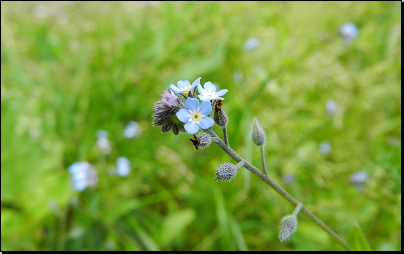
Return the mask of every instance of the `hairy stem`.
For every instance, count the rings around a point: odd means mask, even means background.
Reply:
[[[264,149],[264,145],[261,145],[260,147],[261,155],[261,159],[262,163],[263,171],[266,176],[268,176],[266,165],[265,158]]]
[[[223,133],[224,141],[227,146],[229,146],[229,144],[227,132],[227,128],[225,127],[223,127]]]
[[[301,204],[300,202],[296,207],[293,213],[294,217],[295,215],[296,217],[303,206],[302,202]]]
[[[269,177],[265,175],[257,168],[250,163],[245,161],[244,167],[253,173],[260,178],[272,188],[292,204],[297,206],[301,203],[289,194],[280,186],[276,183]],[[352,250],[344,240],[325,224],[313,214],[305,207],[301,204],[301,209],[308,217],[325,231],[333,238],[342,246],[347,250],[352,251]],[[224,143],[216,134],[210,127],[209,129],[203,130],[207,133],[213,138],[214,142],[232,158],[237,162],[245,160],[240,156],[229,146]]]

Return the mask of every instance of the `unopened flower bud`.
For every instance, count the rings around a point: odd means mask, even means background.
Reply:
[[[197,137],[199,141],[199,147],[201,148],[205,148],[209,146],[210,146],[210,145],[212,141],[212,140],[210,136],[211,135],[209,135],[205,133],[201,133],[197,135]]]
[[[257,118],[258,117],[254,118],[253,128],[252,133],[252,139],[257,146],[260,146],[265,144],[266,139],[266,135],[264,131],[260,125]]]
[[[281,230],[279,236],[280,243],[281,242],[286,241],[297,229],[297,217],[294,215],[287,215],[289,216],[285,216],[282,220]]]
[[[219,110],[215,109],[214,114],[214,119],[215,123],[221,127],[227,127],[228,123],[228,117],[226,113],[221,109]]]
[[[222,180],[227,182],[231,180],[236,176],[237,172],[236,166],[230,163],[225,163],[221,165],[220,166],[217,171],[216,174],[215,178]]]

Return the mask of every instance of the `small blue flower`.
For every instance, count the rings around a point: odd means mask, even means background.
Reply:
[[[170,88],[177,93],[183,93],[187,96],[189,92],[199,84],[200,84],[200,81],[201,77],[198,77],[192,84],[192,86],[188,80],[181,80],[177,82],[177,86],[176,86],[172,84],[168,87]]]
[[[331,145],[328,141],[324,141],[320,144],[319,148],[321,153],[324,154],[329,154],[331,151]]]
[[[119,176],[124,177],[128,175],[130,173],[131,169],[131,165],[129,160],[125,157],[119,157],[116,161],[116,174]]]
[[[370,178],[367,172],[363,170],[356,172],[352,175],[350,180],[351,182],[352,183],[357,185],[359,184],[363,184],[370,180]]]
[[[340,33],[343,37],[345,43],[347,44],[349,43],[359,35],[359,29],[352,23],[345,23],[340,26]]]
[[[337,110],[338,107],[336,102],[332,100],[330,100],[326,102],[326,108],[327,114],[331,116],[334,115]]]
[[[223,100],[225,99],[219,96],[221,96],[225,95],[228,91],[227,89],[223,89],[217,92],[216,91],[216,86],[210,82],[206,82],[204,85],[204,89],[199,83],[198,86],[198,90],[200,94],[199,96],[198,94],[199,99],[203,101],[218,100]]]
[[[76,162],[71,165],[68,167],[68,171],[72,174],[72,180],[73,188],[78,191],[82,191],[88,187],[95,186],[98,180],[97,174],[94,168],[91,164],[86,161],[81,161],[83,162]]]
[[[259,39],[255,37],[253,37],[249,38],[249,39],[245,41],[244,45],[247,50],[251,50],[259,46],[260,42],[260,40]]]
[[[196,133],[200,128],[205,129],[210,128],[214,123],[213,119],[207,116],[211,113],[212,109],[211,103],[206,101],[201,103],[199,108],[199,101],[194,98],[187,98],[186,103],[187,109],[180,109],[176,114],[177,118],[182,122],[185,123],[184,127],[186,131],[190,134]]]

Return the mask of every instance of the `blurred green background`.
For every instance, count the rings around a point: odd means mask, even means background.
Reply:
[[[270,176],[335,231],[354,248],[359,225],[372,250],[401,250],[401,2],[70,2],[1,2],[1,250],[343,250],[329,236],[303,214],[299,215],[298,231],[286,242],[280,244],[278,237],[280,220],[295,208],[248,170],[242,169],[230,184],[214,180],[215,169],[223,162],[234,162],[215,144],[204,150],[195,150],[186,133],[175,136],[171,132],[162,134],[161,127],[151,126],[153,106],[170,84],[202,77],[201,83],[210,81],[227,90],[223,107],[230,119],[228,130],[230,145],[243,157],[260,167],[259,149],[250,140],[252,120],[256,115],[267,134],[266,159]],[[80,192],[73,190],[67,167],[77,161],[88,161],[97,169],[98,185]],[[116,158],[126,156],[132,164],[132,170],[126,178],[111,174]],[[353,22],[360,30],[359,36],[346,45],[339,33],[340,24]],[[96,132],[100,129],[108,131],[112,152],[105,156],[96,145]],[[143,135],[129,139],[124,138],[123,131],[129,120],[138,121]],[[358,188],[349,181],[353,173],[365,170],[371,179]],[[337,109],[333,115],[327,114],[325,106],[328,100],[336,101]],[[318,146],[326,140],[332,145],[330,154],[322,154]],[[244,42],[253,37],[260,41],[255,49],[247,49]],[[222,137],[221,130],[215,125],[214,130]]]

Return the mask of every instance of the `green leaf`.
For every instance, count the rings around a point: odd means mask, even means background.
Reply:
[[[195,211],[191,209],[186,209],[181,211],[173,213],[166,217],[163,223],[160,236],[159,238],[159,242],[161,246],[166,246],[171,243],[173,239],[177,236],[194,220],[195,216]]]
[[[354,250],[359,251],[371,251],[371,250],[370,246],[365,237],[358,223],[354,223],[354,229],[350,235],[348,241],[349,246]]]

